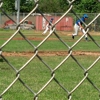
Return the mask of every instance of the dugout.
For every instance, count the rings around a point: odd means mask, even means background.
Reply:
[[[73,29],[73,18],[71,17],[66,17],[66,16],[55,26],[56,28],[56,30],[61,31],[72,31]],[[45,18],[40,15],[37,15],[36,18],[36,25],[35,23],[36,30],[40,31],[45,30],[45,28],[48,22],[47,22]],[[53,17],[54,19],[53,23],[57,21],[61,16],[44,16],[49,20]]]

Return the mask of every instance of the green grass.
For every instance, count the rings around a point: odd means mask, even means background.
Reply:
[[[15,40],[13,40],[9,42],[3,49],[3,50],[8,51],[20,51],[18,52],[25,51],[30,51],[34,50],[34,46],[33,48],[29,43],[24,40],[17,40],[19,41]],[[59,51],[63,50],[64,51],[68,50],[68,47],[64,45],[64,44],[59,41],[48,41],[44,43],[42,43],[44,44],[39,47],[39,50],[45,51],[43,50],[48,51],[50,50],[51,51]],[[81,50],[82,51],[100,51],[100,49],[96,46],[98,45],[95,45],[92,41],[88,42],[83,42],[83,41],[79,43],[72,49],[76,51],[76,50],[79,51]],[[42,42],[40,41],[30,40],[31,43],[36,47]],[[68,43],[64,42],[67,44],[71,47],[73,44],[73,42],[66,42]],[[1,40],[3,41],[0,41],[1,46],[4,42],[5,44],[5,40]]]
[[[20,77],[30,88],[36,92],[38,92],[51,77],[51,73],[50,70],[41,63],[38,58],[35,58],[25,69],[20,72]],[[69,58],[59,69],[55,71],[55,77],[64,87],[70,91],[83,79],[84,75],[84,71],[74,62],[72,58]],[[67,94],[53,79],[52,82],[41,92],[39,96],[39,100],[63,100],[67,99]],[[85,80],[82,84],[73,94],[73,99],[76,100],[98,100],[98,91],[91,85],[89,81]],[[32,100],[33,96],[18,80],[9,91],[3,96],[4,98],[4,100],[24,100],[24,99],[28,100]],[[0,85],[0,94],[16,77],[15,72],[11,67],[6,64],[6,62],[2,62],[0,65],[1,72],[0,73],[1,78],[0,79],[1,80]],[[88,76],[92,81],[95,85],[99,87],[99,76],[100,74],[98,69],[99,69],[100,62],[99,62],[88,72],[89,74]],[[6,57],[15,68],[18,69],[30,58],[27,57]],[[61,62],[64,57],[59,56],[57,57],[42,57],[43,60],[49,65],[51,69],[53,69]],[[76,56],[76,57],[84,67],[84,68],[88,68],[97,57],[98,56],[93,57],[83,56]],[[91,60],[88,60],[89,59]]]
[[[22,70],[20,72],[20,77],[23,81],[26,84],[36,93],[49,81],[52,76],[51,74],[51,70],[54,70],[63,60],[66,56],[41,56],[41,58],[48,66],[48,67],[44,65],[41,61],[41,60],[36,57]],[[61,85],[63,85],[68,91],[72,91],[79,82],[84,78],[84,75],[85,71],[73,60],[74,59],[70,57],[56,70],[55,71],[55,77]],[[7,62],[1,59],[0,62],[0,94],[7,88],[16,77],[16,72],[14,69],[18,70],[30,59],[30,55],[29,57],[17,56],[5,56],[5,58],[11,65],[10,67],[7,63]],[[67,95],[68,97],[68,93],[63,90],[58,84],[55,80],[52,80],[48,86],[39,94],[39,96],[38,100],[68,100]],[[98,100],[99,98],[99,93],[87,79],[85,79],[85,80],[72,94],[72,100]],[[17,80],[13,86],[3,95],[3,100],[33,100],[34,96],[29,90],[24,87],[22,83],[18,80]],[[19,52],[34,51],[34,47],[32,47],[24,40],[16,40],[16,38],[21,38],[21,36],[20,35],[16,35],[13,40],[10,41],[7,45],[2,48],[3,51],[10,52]],[[44,43],[37,49],[40,51],[64,51],[69,49],[62,43],[53,35],[49,38],[53,38],[53,40],[48,40]],[[98,61],[88,72],[88,78],[92,81],[95,86],[100,87],[100,77],[99,79],[100,73],[99,69],[100,65],[100,61]],[[100,47],[99,49],[92,41],[87,42],[83,39],[81,42],[76,45],[73,49],[73,51],[100,51]],[[98,57],[99,56],[88,55],[90,56],[82,55],[76,55],[73,57],[75,57],[82,67],[86,70]],[[29,38],[30,36],[34,39],[29,41],[33,44],[37,47],[40,44],[42,40],[36,40],[33,38],[40,38],[44,39],[46,37],[41,35],[41,32],[37,33],[36,31],[30,30],[24,30],[22,31],[25,36]],[[0,46],[12,35],[15,30],[11,31],[12,30],[1,30],[0,35],[1,37]],[[61,37],[64,41],[67,44],[71,47],[79,37],[79,36],[74,39],[76,40],[72,40],[70,36],[64,36],[60,34]],[[99,38],[98,36],[94,36],[94,37],[98,43],[100,43]]]
[[[39,50],[45,51],[43,50],[50,51],[48,50],[52,51],[56,51],[60,50],[58,51],[64,50],[62,51],[66,50],[64,51],[68,50],[68,47],[64,45],[64,43],[68,45],[70,47],[78,40],[80,36],[75,37],[75,40],[72,40],[71,36],[66,36],[66,35],[64,36],[63,34],[59,34],[59,35],[64,42],[63,44],[59,39],[58,41],[58,38],[54,35],[51,36],[51,38],[50,36],[48,40],[39,47]],[[30,46],[30,45],[27,41],[23,40],[21,39],[23,39],[21,35],[17,34],[5,47],[3,47],[4,52],[5,51],[15,51],[13,52],[17,51],[21,52],[22,51],[33,51],[34,49],[34,47]],[[45,34],[45,36],[41,35],[42,32],[37,33],[37,31],[31,30],[30,31],[28,30],[24,31],[26,30],[23,30],[21,31],[30,42],[36,47],[41,43],[46,36]],[[73,50],[90,51],[100,51],[100,48],[97,47],[97,45],[95,45],[95,43],[89,38],[90,41],[88,42],[86,42],[83,38],[82,41],[77,44],[73,49]],[[2,30],[0,33],[0,40],[1,38],[0,45],[2,46],[10,37],[11,36],[12,36],[15,31],[16,30]],[[100,44],[100,41],[99,36],[93,36],[93,37],[96,41],[97,42]],[[35,39],[37,38],[38,40]]]

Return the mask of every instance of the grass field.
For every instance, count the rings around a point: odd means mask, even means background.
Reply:
[[[3,45],[13,34],[16,30],[1,30],[0,33],[0,45],[2,52],[3,50],[2,55],[5,57],[6,61],[1,58],[0,67],[0,96],[2,96],[3,100],[33,100],[35,93],[37,94],[45,84],[49,81],[52,76],[51,71],[55,69],[68,55],[67,51],[70,49],[62,43],[54,34],[48,38],[46,42],[44,42],[40,47],[39,44],[43,41],[43,40],[48,34],[44,35],[40,34],[43,32],[39,32],[34,30],[24,30],[20,31],[24,34],[24,36],[34,45],[32,46],[27,42],[24,40],[20,34],[17,34],[11,41],[7,43],[8,44],[3,46]],[[85,70],[87,70],[93,63],[97,58],[100,58],[100,48],[89,38],[88,42],[83,39],[72,49],[73,53],[72,54],[82,67],[79,66],[71,56],[54,72],[55,76],[55,79],[59,82],[57,83],[54,79],[48,84],[48,85],[38,96],[38,100],[68,100],[68,95],[67,90],[68,91],[71,92],[84,77]],[[83,82],[72,94],[72,100],[100,100],[99,96],[100,78],[99,79],[100,73],[99,69],[100,65],[100,60],[87,72],[88,74],[88,78],[91,80],[92,84],[86,79]],[[29,86],[33,92],[33,93],[28,90],[18,79],[13,86],[3,95],[2,94],[7,87],[11,84],[16,77],[16,71],[19,71],[22,66],[26,64],[26,63],[34,54],[35,47],[37,47],[39,46],[38,51],[41,54],[39,55],[42,60],[41,61],[38,57],[34,57],[34,58],[24,69],[19,72],[20,76],[20,77],[25,84]],[[65,43],[71,47],[80,37],[82,35],[77,36],[73,41],[71,37],[71,32],[57,32],[57,33]],[[100,37],[99,33],[90,32],[91,35],[100,46]],[[59,86],[58,83],[60,83],[67,91],[66,91]],[[42,53],[45,54],[45,52],[49,52],[49,56],[47,55],[42,55]],[[51,55],[51,51],[53,54],[56,53],[55,55]],[[20,54],[24,52],[24,56]],[[95,85],[98,88],[94,88]],[[63,54],[61,53],[66,52]]]

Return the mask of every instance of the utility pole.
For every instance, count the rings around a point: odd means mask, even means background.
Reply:
[[[20,0],[15,0],[15,10],[17,10],[17,26],[19,24],[20,20]]]

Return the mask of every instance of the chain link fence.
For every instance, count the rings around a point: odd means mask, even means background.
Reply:
[[[59,36],[55,30],[55,26],[67,15],[71,12],[70,11],[72,12],[73,16],[75,16],[75,20],[76,19],[80,18],[78,13],[77,15],[74,10],[73,12],[73,2],[77,1],[76,0],[68,1],[70,0],[65,1],[69,3],[69,7],[61,17],[53,24],[50,23],[49,21],[39,9],[38,10],[39,4],[39,0],[34,0],[36,4],[32,10],[29,14],[25,15],[19,23],[18,26],[17,24],[14,20],[15,16],[12,18],[4,12],[2,8],[3,4],[3,1],[0,2],[0,9],[2,13],[16,24],[17,25],[16,29],[16,30],[13,34],[5,43],[0,46],[0,54],[1,56],[9,66],[10,67],[13,69],[16,74],[16,76],[12,82],[6,87],[5,88],[0,94],[0,100],[2,100],[4,95],[15,85],[18,81],[29,91],[34,95],[34,100],[38,100],[39,99],[39,95],[50,85],[52,81],[56,82],[58,86],[62,88],[67,95],[67,96],[66,100],[72,100],[72,96],[74,92],[75,93],[77,89],[79,89],[82,84],[83,83],[87,80],[91,86],[92,85],[94,90],[95,88],[99,95],[100,93],[100,89],[89,77],[89,71],[96,66],[94,65],[97,64],[100,60],[100,56],[99,56],[93,61],[91,65],[88,66],[88,68],[86,68],[82,65],[81,64],[79,60],[73,55],[73,48],[77,46],[76,45],[80,43],[80,42],[84,37],[87,33],[88,36],[95,45],[100,49],[100,44],[96,41],[95,40],[91,34],[89,34],[89,28],[95,25],[96,27],[92,27],[96,29],[93,30],[97,30],[96,28],[98,24],[100,15],[100,13],[91,15],[90,21],[89,22],[84,24],[85,28],[85,34],[82,35],[75,43],[70,46]],[[38,46],[36,46],[24,36],[24,34],[20,31],[21,29],[20,25],[28,18],[34,13],[36,12],[37,9],[43,17],[47,20],[46,21],[52,25],[52,28],[51,32],[45,37],[42,42],[36,45]],[[17,34],[20,34],[28,44],[32,46],[33,50],[34,50],[33,55],[26,63],[17,70],[15,66],[9,61],[11,60],[7,60],[3,54],[3,51],[2,51],[5,46],[8,45]],[[39,62],[40,62],[46,66],[50,72],[47,73],[51,76],[50,77],[46,83],[41,86],[41,88],[36,92],[29,86],[23,80],[20,76],[22,71],[25,70],[25,69],[29,63],[30,64],[33,60],[34,62],[35,57],[37,57]],[[62,60],[53,68],[50,67],[49,64],[46,63],[38,53],[39,52],[39,48],[46,42],[47,42],[47,39],[51,37],[52,34],[54,34],[59,41],[66,47],[68,55]],[[83,76],[79,82],[70,90],[65,87],[56,77],[56,72],[60,67],[61,69],[61,65],[63,65],[69,58],[73,58],[72,59],[77,65],[77,66],[81,68],[83,72]],[[32,18],[34,16],[33,14]],[[59,99],[60,98],[56,99],[59,100]],[[14,100],[14,98],[12,99]],[[33,22],[33,19],[32,20]]]

